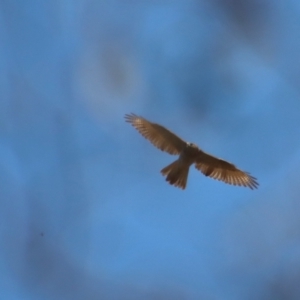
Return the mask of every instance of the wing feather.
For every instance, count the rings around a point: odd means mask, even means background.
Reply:
[[[137,129],[140,133],[142,135],[147,139],[155,146],[159,149],[173,155],[180,154],[184,148],[187,143],[170,131],[164,127],[158,124],[149,121],[141,117],[134,114],[126,114],[125,117],[126,122],[130,123],[133,127]]]
[[[256,178],[251,175],[247,172],[242,171],[237,168],[232,164],[226,161],[210,155],[202,151],[200,151],[195,163],[196,168],[200,171],[205,175],[210,177],[224,182],[228,184],[237,185],[247,187],[251,189],[256,189],[259,184]]]

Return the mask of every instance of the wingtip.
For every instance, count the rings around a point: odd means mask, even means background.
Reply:
[[[131,123],[135,118],[139,118],[138,117],[137,115],[133,113],[128,113],[130,114],[126,114],[124,115],[125,121]]]
[[[126,122],[131,122],[132,118],[133,120],[134,114],[130,113],[131,114],[125,114],[124,117]]]

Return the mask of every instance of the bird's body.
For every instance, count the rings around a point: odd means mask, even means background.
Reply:
[[[177,160],[160,171],[165,176],[167,181],[176,186],[180,187],[184,189],[186,186],[186,184],[188,176],[189,168],[195,161],[199,153],[200,149],[195,145],[190,143],[186,143],[186,144],[179,156],[178,160]]]
[[[198,148],[198,146],[192,143],[187,143],[166,128],[158,124],[150,122],[143,118],[133,114],[125,115],[125,120],[131,124],[146,138],[155,146],[161,150],[173,155],[179,155],[179,158],[175,161],[161,170],[161,172],[169,183],[180,188],[185,189],[188,176],[189,168],[192,164],[205,175],[224,182],[230,184],[248,187],[252,189],[257,188],[258,184],[255,177],[252,176],[248,173],[237,169],[234,165],[223,160],[210,155]]]

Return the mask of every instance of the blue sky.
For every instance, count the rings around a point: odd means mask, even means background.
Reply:
[[[0,3],[0,87],[1,91],[0,112],[0,238],[1,290],[3,299],[258,299],[273,299],[280,294],[283,299],[296,299],[300,296],[299,283],[300,251],[298,169],[300,165],[299,127],[300,123],[299,78],[299,11],[297,1],[286,1],[284,5],[267,1],[161,1],[65,1],[51,3],[8,1]],[[186,140],[197,144],[205,151],[229,161],[258,178],[261,187],[257,190],[229,186],[205,177],[193,167],[190,171],[187,189],[183,191],[169,185],[159,172],[176,158],[156,149],[124,121],[124,115],[130,111],[165,126]]]

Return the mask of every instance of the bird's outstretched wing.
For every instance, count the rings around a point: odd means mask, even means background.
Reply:
[[[199,156],[196,160],[195,164],[196,168],[202,172],[205,175],[210,177],[224,182],[229,184],[247,187],[251,189],[257,188],[259,184],[256,178],[252,176],[248,173],[238,169],[232,164],[223,160],[210,155],[200,150]]]
[[[164,127],[158,124],[150,122],[145,119],[134,114],[126,114],[125,116],[126,122],[130,123],[134,127],[147,139],[155,146],[161,150],[173,155],[180,154],[184,148],[187,143],[170,131]]]

